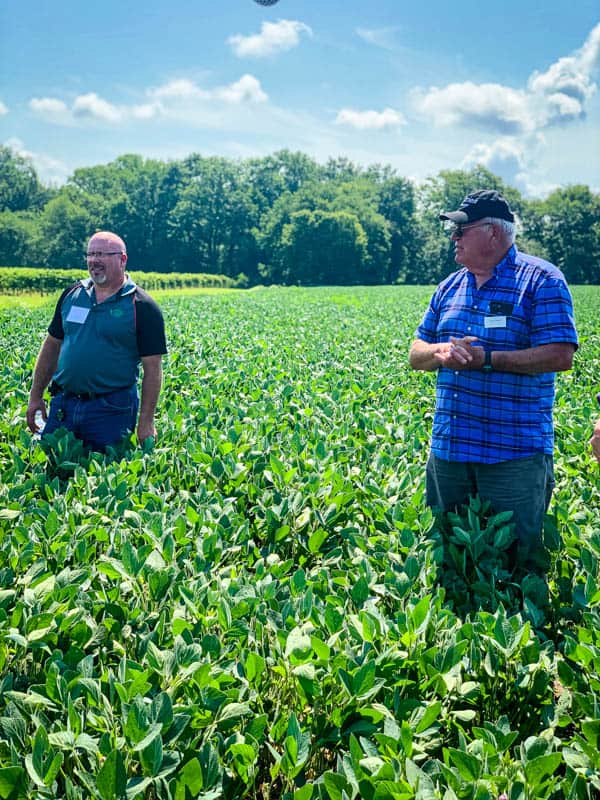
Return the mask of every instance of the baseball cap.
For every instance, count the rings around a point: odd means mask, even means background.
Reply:
[[[515,217],[508,203],[503,196],[494,190],[479,190],[465,197],[457,211],[440,213],[439,218],[449,220],[455,223],[462,224],[473,222],[488,217],[503,219],[511,222],[515,222]]]

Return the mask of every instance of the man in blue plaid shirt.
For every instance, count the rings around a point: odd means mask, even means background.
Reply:
[[[546,562],[542,539],[543,523],[554,485],[552,416],[555,372],[570,369],[577,342],[571,295],[561,272],[549,262],[519,252],[515,246],[515,217],[507,201],[495,191],[481,190],[466,197],[457,211],[440,213],[440,219],[451,221],[456,263],[463,266],[439,284],[418,329],[408,357],[415,370],[437,371],[437,390],[431,449],[426,472],[427,503],[446,512],[468,502],[468,496],[478,494],[490,503],[495,512],[512,510],[518,544],[516,567],[524,571],[542,572]]]

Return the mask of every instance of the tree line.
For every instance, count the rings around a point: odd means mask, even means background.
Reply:
[[[481,187],[501,190],[520,218],[519,249],[545,258],[557,265],[571,284],[600,284],[600,197],[583,184],[558,188],[544,199],[528,199],[481,165],[469,170],[446,170],[416,186],[388,165],[360,166],[344,158],[333,158],[321,165],[303,153],[283,150],[265,157],[237,161],[193,154],[182,160],[163,162],[128,153],[105,165],[76,169],[63,187],[53,187],[42,184],[31,161],[7,147],[0,146],[0,265],[57,268],[83,268],[85,243],[94,229],[116,230],[126,241],[132,269],[156,272],[208,273],[230,277],[240,284],[365,285],[392,283],[434,284],[454,270],[453,245],[438,218],[439,211],[457,208],[465,195]]]

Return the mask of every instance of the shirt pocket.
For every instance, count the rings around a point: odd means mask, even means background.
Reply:
[[[496,347],[499,349],[524,349],[530,347],[531,329],[529,316],[523,306],[514,304],[510,314],[506,315],[506,325],[502,327],[494,327],[486,328],[485,333],[485,339],[492,348]]]

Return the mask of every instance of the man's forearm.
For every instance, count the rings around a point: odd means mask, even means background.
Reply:
[[[30,399],[39,400],[43,395],[45,389],[48,385],[56,369],[62,342],[48,334],[42,346],[35,365],[30,395]]]
[[[492,350],[491,357],[492,370],[498,371],[529,375],[563,371],[571,369],[575,346],[568,343],[557,343],[519,350]]]
[[[152,431],[146,435],[152,435],[154,427],[154,417],[162,384],[162,371],[161,356],[151,356],[142,359],[143,369],[143,376],[141,390],[141,397],[138,430],[145,434],[149,431]]]

